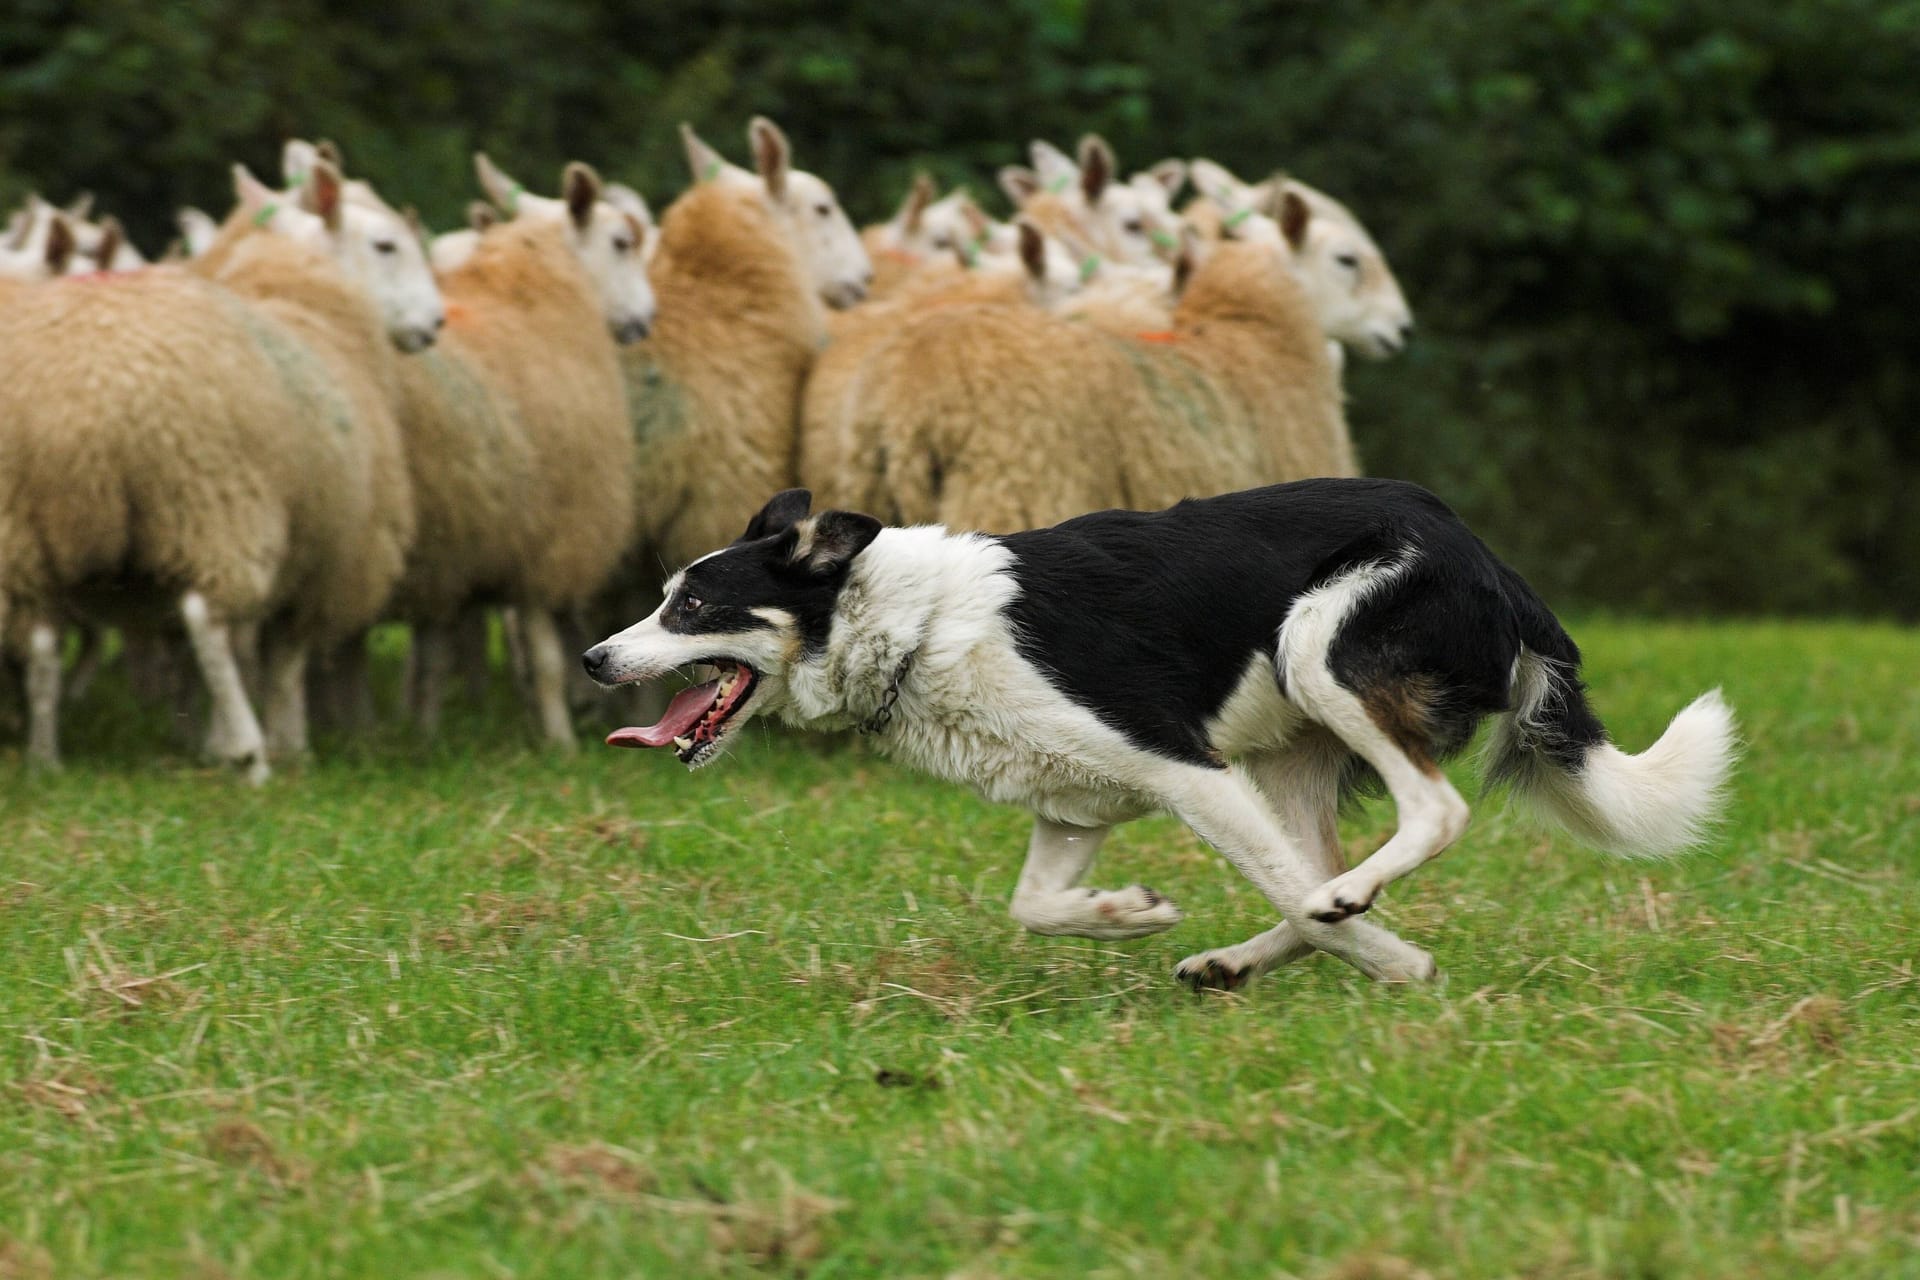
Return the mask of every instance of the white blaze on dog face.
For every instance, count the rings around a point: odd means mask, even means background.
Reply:
[[[718,668],[719,675],[677,695],[656,725],[620,729],[606,739],[611,746],[673,747],[682,762],[694,769],[717,757],[742,725],[762,711],[777,710],[786,702],[788,676],[795,664],[824,650],[837,602],[853,562],[879,532],[879,522],[868,516],[832,511],[809,517],[810,496],[803,490],[788,490],[770,501],[733,545],[695,561],[666,584],[666,600],[652,616],[592,648],[582,659],[590,676],[611,687],[656,678],[685,666]]]

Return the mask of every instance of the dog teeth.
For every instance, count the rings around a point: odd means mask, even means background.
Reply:
[[[737,672],[730,672],[719,680],[718,692],[723,696],[730,694],[737,680]]]
[[[690,738],[682,737],[674,737],[673,742],[674,746],[679,750],[684,752],[691,749],[694,744]]]

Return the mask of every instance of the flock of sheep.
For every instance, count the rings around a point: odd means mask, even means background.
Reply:
[[[345,178],[337,148],[291,141],[277,188],[235,166],[235,208],[223,223],[183,210],[185,247],[148,266],[113,221],[30,200],[0,242],[0,645],[24,684],[29,762],[57,764],[59,708],[83,693],[103,655],[102,629],[119,628],[130,676],[158,698],[171,673],[197,672],[208,699],[204,750],[257,780],[307,749],[309,687],[344,716],[366,705],[365,631],[385,619],[410,624],[409,714],[429,730],[486,609],[503,609],[522,684],[547,741],[570,746],[571,641],[640,617],[664,570],[728,542],[770,493],[794,484],[891,521],[1010,531],[1109,506],[1158,507],[1188,496],[1355,469],[1339,384],[1343,349],[1381,359],[1405,345],[1410,312],[1378,248],[1345,207],[1291,178],[1248,185],[1210,161],[1166,161],[1123,181],[1107,144],[1089,136],[1072,157],[1044,143],[999,176],[1016,214],[997,222],[963,190],[942,196],[922,177],[890,220],[856,233],[826,182],[794,167],[782,131],[760,118],[748,130],[753,167],[738,167],[682,126],[693,182],[657,223],[640,195],[571,163],[554,198],[532,193],[480,156],[472,228],[432,238],[365,183]]]

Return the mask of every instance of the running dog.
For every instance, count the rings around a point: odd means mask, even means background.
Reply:
[[[1080,887],[1109,828],[1158,809],[1175,813],[1255,884],[1285,920],[1248,941],[1184,959],[1176,976],[1196,988],[1233,988],[1318,948],[1383,981],[1426,981],[1437,973],[1432,956],[1362,917],[1385,887],[1437,856],[1465,832],[1470,810],[1438,765],[1495,716],[1488,773],[1581,842],[1626,857],[1662,857],[1699,842],[1716,814],[1735,752],[1734,718],[1716,690],[1698,698],[1639,756],[1617,750],[1586,701],[1577,647],[1539,597],[1436,497],[1411,483],[1324,478],[1189,501],[1160,512],[1107,511],[1008,536],[883,526],[867,514],[811,510],[805,489],[776,494],[733,544],[695,561],[667,582],[659,611],[585,653],[586,671],[606,687],[652,679],[691,665],[720,675],[677,695],[658,724],[614,731],[609,745],[672,748],[690,769],[714,761],[756,714],[815,729],[866,728],[894,756],[1036,815],[1010,914],[1033,932],[1122,940],[1167,930],[1182,918],[1175,904],[1139,884],[1112,891]],[[1397,833],[1357,867],[1345,867],[1335,823],[1343,794],[1376,779],[1398,808]]]

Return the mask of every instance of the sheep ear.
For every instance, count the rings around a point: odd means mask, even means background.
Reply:
[[[196,207],[188,206],[176,211],[175,219],[189,256],[196,256],[209,248],[218,233],[218,224],[207,214]]]
[[[1045,282],[1047,262],[1045,235],[1029,221],[1022,219],[1017,222],[1019,257],[1023,267],[1029,276],[1037,282]]]
[[[562,190],[568,211],[576,228],[584,233],[591,224],[594,206],[599,198],[602,184],[597,172],[582,162],[575,161],[568,164],[562,177]]]
[[[84,222],[91,215],[95,201],[94,192],[82,191],[71,200],[64,211],[68,218],[77,222]]]
[[[681,122],[680,133],[691,172],[696,182],[707,182],[719,177],[726,167],[726,162],[720,154],[697,135],[690,124]]]
[[[245,209],[259,209],[277,202],[280,198],[278,194],[262,182],[243,163],[237,163],[232,166],[232,171],[236,201]]]
[[[1037,181],[1050,193],[1059,193],[1079,180],[1080,174],[1074,161],[1058,148],[1046,141],[1037,139],[1029,143],[1029,156]]]
[[[1008,165],[1001,168],[997,175],[998,184],[1017,209],[1040,191],[1041,184],[1035,171],[1024,166]]]
[[[963,196],[958,205],[959,212],[976,239],[989,235],[992,230],[992,222],[973,200],[970,196]]]
[[[177,264],[187,261],[189,257],[188,247],[183,236],[176,236],[168,242],[158,260],[161,264]]]
[[[9,251],[17,251],[24,248],[32,228],[33,220],[28,208],[23,206],[14,210],[9,217],[5,233],[6,237],[5,246]]]
[[[327,161],[343,173],[346,167],[341,147],[331,139],[319,139],[313,147],[316,158]]]
[[[773,496],[751,520],[739,541],[747,542],[784,532],[793,527],[807,516],[811,505],[811,493],[808,489],[796,488],[782,491]]]
[[[758,170],[771,196],[777,201],[784,199],[790,164],[790,145],[779,127],[764,117],[755,117],[750,124],[749,137]]]
[[[54,213],[52,217],[44,252],[44,263],[53,276],[65,275],[77,248],[77,242],[70,223],[62,214]]]
[[[1309,204],[1298,193],[1282,188],[1278,221],[1288,244],[1296,251],[1303,250],[1311,215]]]
[[[830,510],[796,525],[794,546],[790,554],[791,561],[818,577],[835,577],[843,573],[854,559],[871,543],[883,527],[879,519],[860,513]]]
[[[1189,166],[1189,176],[1200,194],[1222,206],[1223,212],[1231,212],[1230,206],[1236,205],[1239,201],[1240,181],[1222,166],[1210,159],[1194,159]]]
[[[421,241],[424,245],[429,239],[429,234],[417,209],[413,205],[409,204],[404,206],[400,212],[403,220],[416,240]]]
[[[468,205],[467,214],[468,225],[475,231],[483,233],[499,222],[499,213],[496,207],[484,201],[474,200]]]
[[[1156,163],[1148,170],[1148,174],[1163,187],[1169,200],[1175,199],[1188,180],[1188,167],[1185,161],[1177,158],[1168,158]]]
[[[1200,237],[1192,227],[1182,229],[1179,252],[1172,266],[1172,295],[1176,300],[1183,296],[1199,263]]]
[[[338,170],[328,162],[316,160],[307,183],[301,190],[302,206],[322,219],[328,231],[337,232],[341,227],[343,211],[343,182]]]
[[[917,233],[926,208],[937,196],[937,190],[931,177],[923,171],[916,174],[912,185],[897,215],[900,224],[908,234]]]
[[[100,234],[92,252],[88,255],[100,271],[110,270],[125,238],[125,229],[116,217],[109,215],[101,220],[99,226]]]
[[[1096,135],[1089,134],[1082,139],[1079,146],[1080,186],[1089,205],[1096,203],[1113,178],[1116,167],[1114,154],[1106,142]]]
[[[493,203],[510,218],[516,214],[519,198],[524,188],[498,168],[484,152],[475,152],[473,161],[477,179],[482,190]]]

